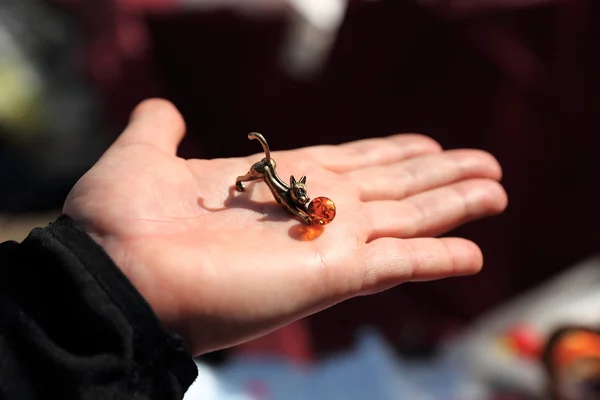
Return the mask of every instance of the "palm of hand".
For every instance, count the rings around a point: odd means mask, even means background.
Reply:
[[[238,159],[184,160],[174,155],[183,130],[179,115],[166,103],[150,100],[139,107],[132,123],[111,149],[76,185],[65,204],[65,212],[78,220],[105,249],[167,325],[181,333],[195,353],[235,344],[351,297],[382,290],[409,280],[424,280],[476,272],[481,266],[481,254],[475,245],[463,239],[412,238],[440,234],[465,221],[501,211],[506,203],[504,192],[494,181],[501,175],[494,159],[477,151],[443,155],[435,143],[421,136],[407,135],[338,146],[318,147],[272,153],[283,180],[291,174],[308,176],[309,197],[327,196],[335,201],[338,211],[335,221],[323,229],[306,227],[277,204],[263,182],[248,183],[246,193],[234,191],[235,178],[245,173],[262,155]]]

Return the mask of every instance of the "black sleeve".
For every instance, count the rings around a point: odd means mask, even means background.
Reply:
[[[181,399],[198,374],[195,364],[180,337],[164,328],[147,303],[103,250],[69,217],[64,216],[48,227],[36,229],[20,244],[13,242],[0,243],[0,398],[9,400],[50,399],[118,400]]]

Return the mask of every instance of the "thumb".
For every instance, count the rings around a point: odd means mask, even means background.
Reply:
[[[183,138],[185,133],[185,123],[182,116],[175,106],[170,101],[159,99],[149,99],[140,103],[131,114],[129,125],[127,127],[115,142],[115,146],[122,146],[134,144],[146,144],[167,153],[176,154],[179,144]]]

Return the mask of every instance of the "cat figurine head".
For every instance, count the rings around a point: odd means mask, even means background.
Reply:
[[[297,182],[293,174],[290,178],[290,195],[292,200],[296,203],[302,205],[306,205],[310,200],[307,193],[306,180],[306,176],[302,176]]]

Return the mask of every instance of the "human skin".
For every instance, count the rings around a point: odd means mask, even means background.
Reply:
[[[404,134],[337,145],[318,146],[271,153],[281,176],[306,175],[309,197],[325,196],[334,200],[338,211],[335,220],[324,228],[309,228],[284,211],[262,182],[249,183],[244,194],[233,189],[236,178],[264,155],[211,160],[178,158],[176,151],[185,131],[184,119],[170,102],[154,98],[141,103],[132,114],[130,124],[101,158],[72,188],[62,211],[77,220],[96,242],[100,244],[142,295],[167,327],[179,333],[195,355],[241,343],[352,297],[376,293],[410,281],[423,281],[478,273],[484,261],[477,244],[462,238],[437,237],[466,222],[499,213],[507,206],[507,196],[499,182],[502,170],[494,157],[484,151],[464,149],[443,151],[436,141],[418,134]]]

